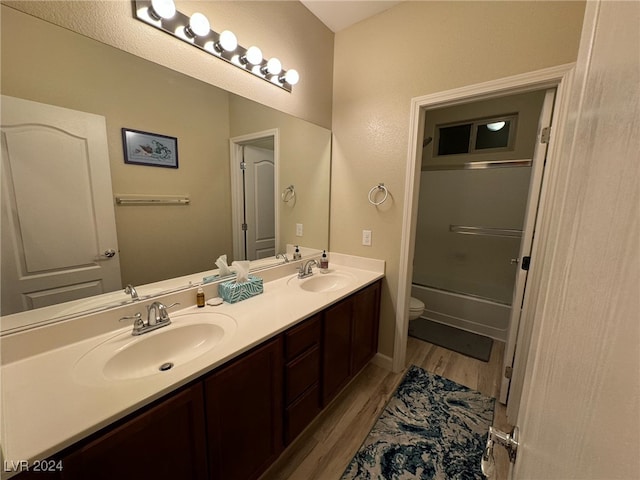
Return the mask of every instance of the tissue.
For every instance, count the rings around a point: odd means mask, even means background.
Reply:
[[[226,254],[219,256],[215,263],[219,270],[218,274],[207,276],[203,278],[203,283],[209,283],[214,281],[222,277],[228,276],[234,273],[229,267],[227,263],[227,255]]]
[[[250,261],[235,261],[231,264],[236,268],[237,275],[236,279],[236,283],[242,283],[248,281],[250,264]]]
[[[227,256],[228,255],[224,254],[220,256],[219,256],[217,260],[215,262],[216,266],[218,266],[219,270],[219,276],[225,276],[229,275],[233,273],[231,269],[229,267],[227,263]]]

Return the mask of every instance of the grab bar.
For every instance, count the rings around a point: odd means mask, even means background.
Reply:
[[[523,230],[486,227],[471,226],[453,225],[449,225],[449,232],[470,235],[489,236],[513,238],[521,238]]]

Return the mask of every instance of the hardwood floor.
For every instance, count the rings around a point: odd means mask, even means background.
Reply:
[[[262,476],[260,480],[338,480],[351,459],[358,449],[404,375],[405,371],[396,374],[370,363],[363,370],[325,410],[285,451],[274,465]],[[413,364],[497,399],[499,394],[501,369],[505,344],[494,342],[489,362],[482,362],[414,338],[409,336],[407,350],[407,365]],[[503,449],[497,448],[495,452],[496,464],[496,480],[508,479],[508,459]],[[497,401],[493,425],[504,431],[510,430],[506,420],[506,407]]]

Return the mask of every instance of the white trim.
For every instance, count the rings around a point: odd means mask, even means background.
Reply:
[[[422,132],[424,125],[425,111],[428,110],[501,96],[548,88],[559,87],[566,84],[576,64],[571,63],[473,85],[413,98],[411,104],[409,127],[409,140],[405,184],[405,190],[399,272],[393,358],[393,372],[399,372],[405,367],[408,326],[408,305],[410,293],[417,213],[417,204],[419,189],[419,173],[421,157]],[[565,102],[566,89],[558,88],[556,104]],[[538,222],[541,218],[543,212],[539,214]],[[555,124],[560,129],[562,125]]]
[[[274,137],[274,160],[275,166],[274,189],[276,193],[274,197],[275,231],[275,238],[276,248],[278,250],[280,237],[279,218],[280,202],[278,202],[280,189],[279,160],[279,131],[277,128],[230,138],[229,142],[230,146],[230,163],[232,214],[233,258],[238,259],[242,257],[243,247],[243,240],[239,230],[234,226],[239,225],[242,215],[242,206],[243,202],[242,187],[242,175],[237,167],[242,159],[242,146],[250,142],[268,137]]]

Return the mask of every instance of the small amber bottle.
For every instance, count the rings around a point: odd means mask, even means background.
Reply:
[[[205,306],[205,297],[203,289],[200,286],[197,291],[197,307],[199,307],[201,308]]]

